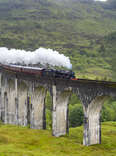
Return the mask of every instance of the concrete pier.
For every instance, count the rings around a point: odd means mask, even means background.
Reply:
[[[27,126],[28,122],[27,124],[27,100],[28,90],[28,86],[26,82],[22,80],[19,80],[18,83],[18,101],[17,110],[16,111],[18,115],[18,119],[17,124],[24,126]]]
[[[19,108],[19,104],[18,91],[18,80],[19,79],[15,78],[15,124],[18,125],[19,123],[18,124],[19,115],[19,111],[18,113]]]
[[[45,109],[45,105],[46,89],[44,87],[38,86],[39,87],[34,87],[32,91],[30,97],[29,95],[31,107],[31,122],[30,124],[31,128],[36,129],[46,129],[46,122]]]
[[[2,117],[2,73],[0,73],[0,121]]]
[[[64,135],[67,133],[68,133],[68,105],[70,94],[70,92],[68,91],[62,91],[64,92],[57,90],[56,86],[53,86],[53,103],[52,118],[52,134],[57,137]]]
[[[84,130],[83,145],[87,145],[86,146],[94,144],[100,144],[101,142],[101,128],[100,113],[105,100],[108,98],[103,96],[100,97],[101,96],[97,97],[88,105],[88,107],[83,106],[84,110]]]

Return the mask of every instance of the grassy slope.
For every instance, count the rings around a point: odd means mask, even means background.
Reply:
[[[70,135],[68,136],[57,138],[51,136],[51,132],[47,130],[33,130],[31,129],[8,125],[2,125],[0,128],[0,156],[51,156],[100,156],[115,156],[116,154],[116,122],[108,122],[102,124],[102,144],[100,145],[92,145],[94,146],[84,147],[82,144],[82,131],[83,133],[82,127],[72,128],[70,130]]]
[[[0,46],[5,46],[11,48],[20,48],[29,50],[33,50],[41,46],[48,48],[48,47],[59,51],[70,57],[73,64],[73,70],[77,72],[79,76],[80,75],[84,75],[95,78],[97,76],[102,77],[106,76],[111,77],[111,69],[110,65],[104,57],[99,54],[99,49],[101,45],[96,43],[96,40],[100,40],[101,38],[110,33],[116,31],[116,10],[106,9],[102,8],[99,3],[83,3],[79,1],[73,1],[66,0],[66,2],[51,0],[16,0],[15,3],[11,0],[0,0]]]

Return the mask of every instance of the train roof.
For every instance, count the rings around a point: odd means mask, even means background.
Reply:
[[[37,67],[25,66],[18,65],[10,64],[2,64],[4,65],[12,67],[21,68],[28,69],[39,70],[43,70],[44,68]]]
[[[38,70],[42,71],[40,70],[49,71],[54,71],[55,72],[65,74],[63,73],[67,74],[71,74],[74,73],[74,72],[66,70],[59,70],[55,69],[51,68],[53,69],[43,68],[37,67],[27,66],[12,64],[0,64],[1,67],[4,66],[2,67],[7,66],[17,68],[30,69],[34,70]]]

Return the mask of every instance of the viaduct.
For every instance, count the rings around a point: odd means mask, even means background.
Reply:
[[[100,112],[104,101],[110,96],[116,98],[116,83],[110,82],[87,80],[79,79],[74,81],[74,80],[61,79],[36,77],[36,76],[29,74],[19,73],[7,71],[1,69],[0,72],[0,119],[6,124],[13,124],[25,126],[29,124],[31,128],[36,129],[45,129],[46,127],[45,106],[45,102],[46,92],[49,91],[52,98],[52,127],[52,134],[57,137],[64,135],[69,132],[68,119],[68,106],[70,97],[72,93],[76,94],[80,100],[83,106],[84,116],[84,124],[83,145],[88,146],[94,144],[101,144],[101,135]]]

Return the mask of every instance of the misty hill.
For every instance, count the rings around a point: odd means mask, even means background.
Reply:
[[[116,1],[114,0],[108,0],[107,3],[106,3],[102,5],[103,7],[103,8],[112,10],[116,10]]]
[[[79,75],[92,76],[94,79],[96,76],[103,77],[111,78],[111,67],[110,62],[112,58],[110,53],[105,54],[106,56],[104,57],[104,49],[103,47],[107,45],[104,39],[111,34],[116,31],[116,14],[114,2],[113,0],[109,0],[107,3],[95,2],[92,0],[30,0],[0,0],[0,46],[4,46],[10,48],[17,48],[21,49],[32,50],[36,49],[40,47],[51,48],[59,51],[59,52],[69,56],[73,64],[73,68]]]

